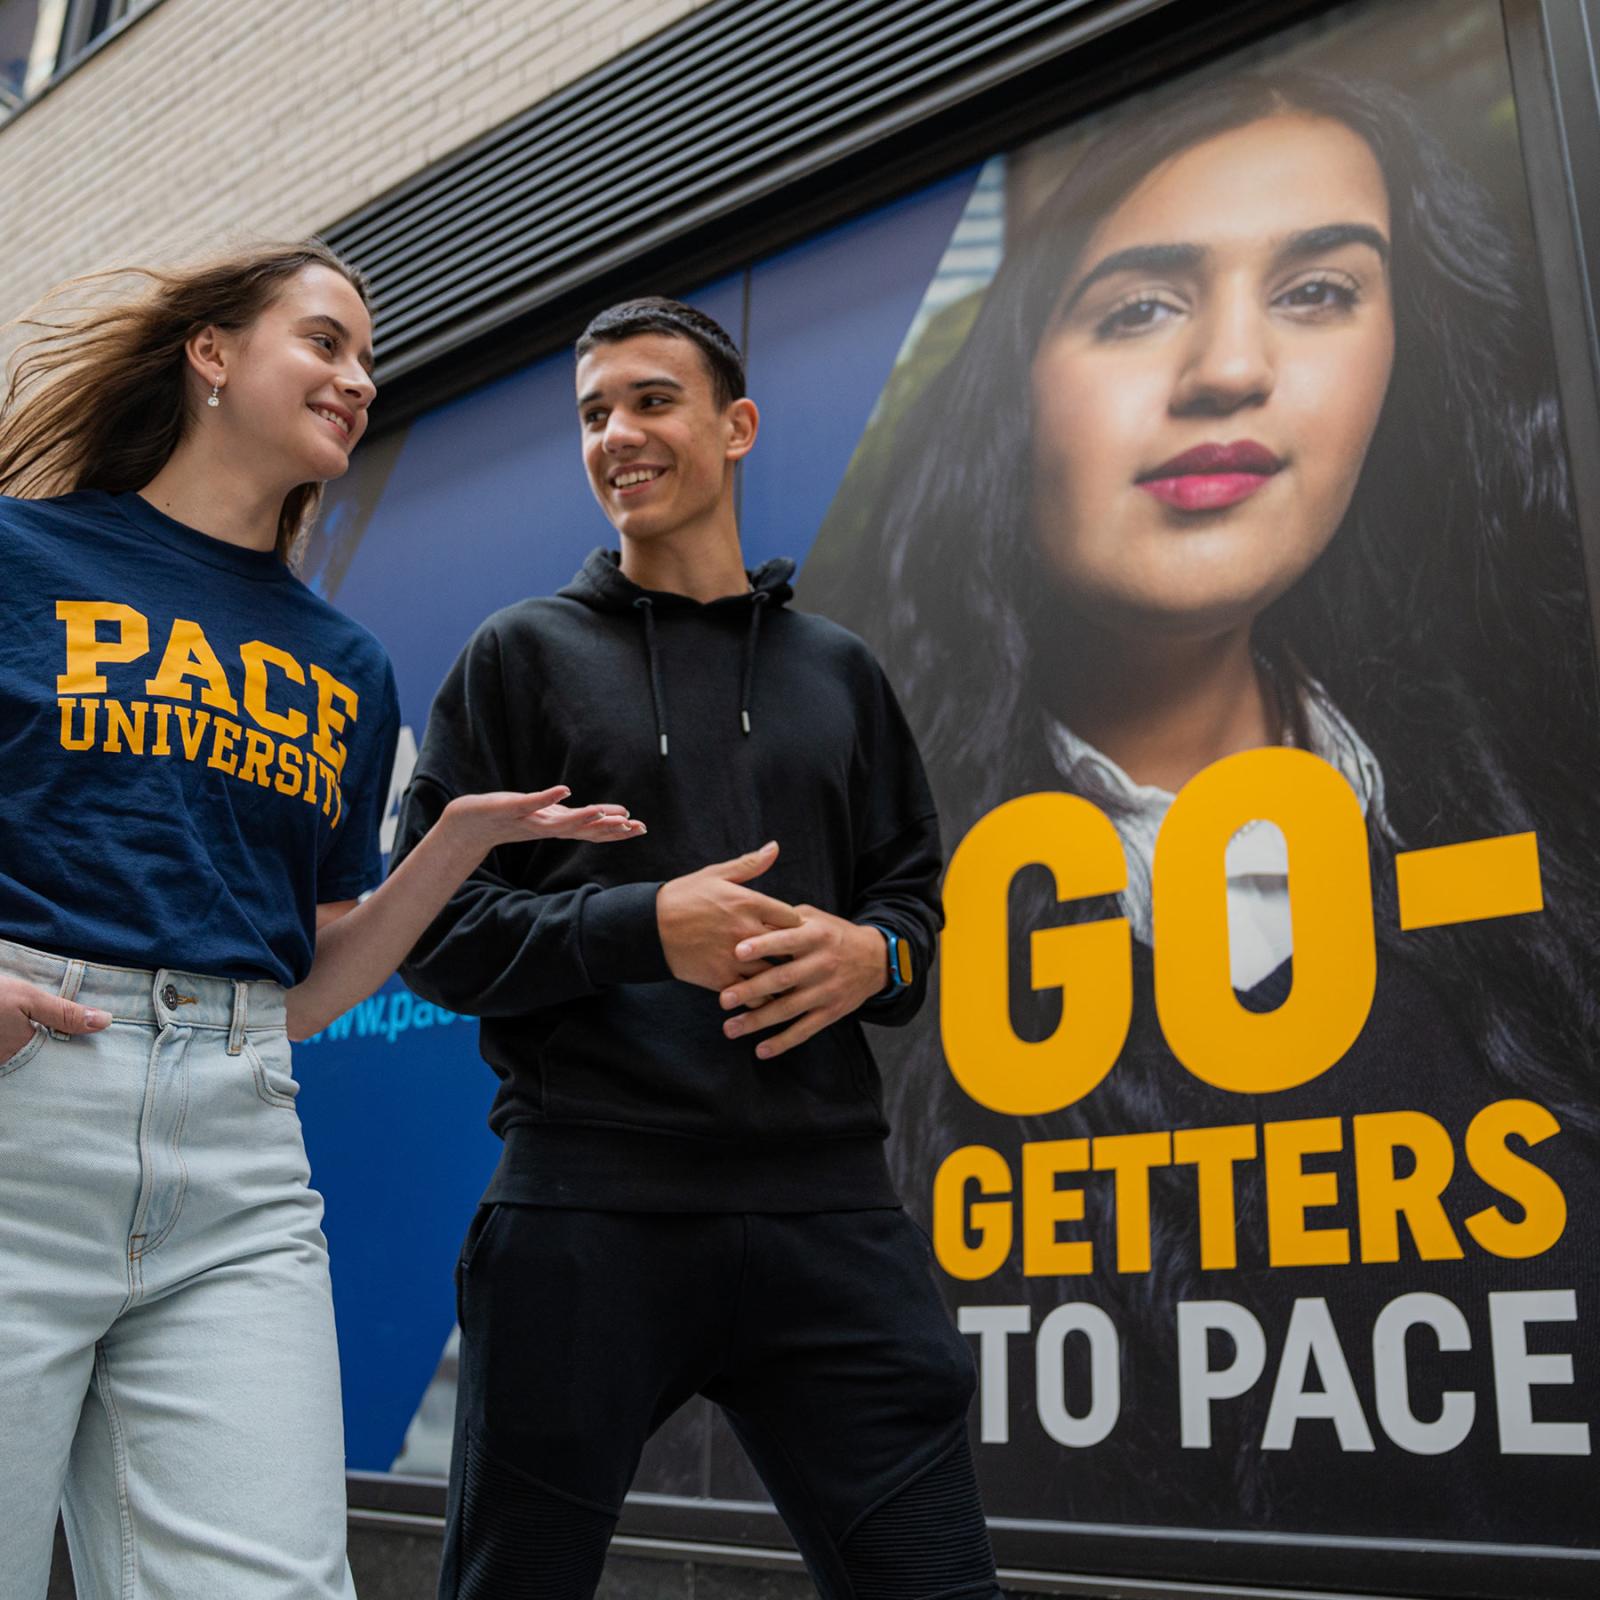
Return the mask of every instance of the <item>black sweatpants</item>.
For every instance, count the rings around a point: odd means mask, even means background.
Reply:
[[[975,1383],[971,1353],[941,1303],[925,1237],[898,1209],[808,1214],[658,1215],[490,1204],[478,1210],[456,1274],[463,1342],[440,1600],[588,1600],[600,1579],[607,1546],[646,1439],[683,1401],[702,1393],[722,1407],[786,1521],[821,1594],[829,1600],[945,1600],[998,1594],[967,1441],[966,1414]]]

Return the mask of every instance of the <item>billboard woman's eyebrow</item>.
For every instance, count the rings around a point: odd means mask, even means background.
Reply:
[[[1388,263],[1390,251],[1389,242],[1381,231],[1367,224],[1351,223],[1332,223],[1295,233],[1286,240],[1280,252],[1281,260],[1288,262],[1326,253],[1351,244],[1369,246],[1384,264]]]
[[[1121,272],[1171,273],[1193,270],[1201,264],[1207,253],[1206,247],[1188,242],[1135,246],[1115,252],[1099,261],[1082,277],[1063,304],[1061,314],[1068,315],[1087,290],[1096,283]],[[1287,263],[1355,244],[1369,246],[1386,265],[1390,254],[1388,238],[1378,229],[1367,224],[1339,222],[1322,225],[1289,235],[1280,249],[1279,258]]]
[[[1076,285],[1063,305],[1061,314],[1068,314],[1087,290],[1094,284],[1112,275],[1123,272],[1178,272],[1192,270],[1200,264],[1206,252],[1203,246],[1184,243],[1133,246],[1113,253],[1094,265]]]

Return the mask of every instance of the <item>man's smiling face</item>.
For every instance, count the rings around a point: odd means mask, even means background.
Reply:
[[[591,488],[609,521],[629,540],[646,540],[710,518],[727,490],[734,461],[744,454],[737,414],[741,402],[720,406],[707,362],[692,340],[667,334],[649,333],[594,346],[577,364],[576,384],[584,461]]]

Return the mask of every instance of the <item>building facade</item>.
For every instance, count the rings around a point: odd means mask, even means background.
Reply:
[[[73,2],[0,0],[0,204],[9,220],[0,316],[74,272],[186,252],[237,233],[326,236],[374,281],[380,390],[372,431],[304,555],[303,577],[379,633],[394,655],[405,723],[391,816],[440,676],[484,613],[560,584],[607,531],[577,468],[568,347],[593,309],[638,291],[688,297],[740,337],[764,426],[739,488],[747,556],[799,558],[799,604],[837,616],[877,648],[925,746],[950,850],[940,994],[914,1030],[878,1041],[894,1169],[978,1367],[973,1444],[1006,1583],[1024,1593],[1323,1597],[1590,1595],[1600,1566],[1591,1513],[1600,1380],[1596,1043],[1582,929],[1600,746],[1595,640],[1600,621],[1600,113],[1594,0],[639,0],[638,4]],[[450,1266],[495,1155],[473,1025],[391,986],[300,1049],[301,1104],[334,1249],[357,1556],[366,1595],[421,1595],[437,1548],[455,1368]],[[701,1402],[651,1442],[615,1546],[614,1594],[804,1594],[796,1555],[724,1420]],[[1276,719],[1274,741],[1172,776],[1117,719],[1079,720],[1082,661],[1115,660],[1120,704],[1146,693],[1180,641],[1243,640]],[[1177,728],[1192,655],[1159,700]]]
[[[696,8],[705,0],[647,0],[623,6],[521,0],[289,3],[267,8],[208,0],[123,0],[86,6],[61,0],[5,0],[0,9],[0,117],[0,195],[10,247],[0,271],[0,315],[9,320],[63,278],[113,265],[174,257],[241,234],[294,239],[327,227]]]

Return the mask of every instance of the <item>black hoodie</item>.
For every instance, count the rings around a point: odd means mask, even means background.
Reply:
[[[881,1086],[858,1019],[904,1024],[920,1006],[940,924],[937,890],[941,859],[934,805],[913,740],[881,668],[857,637],[823,618],[787,610],[793,563],[777,559],[751,575],[751,592],[706,603],[640,588],[621,574],[615,552],[595,551],[569,587],[498,611],[476,631],[440,689],[400,817],[396,865],[457,794],[568,784],[575,803],[620,801],[649,825],[646,837],[605,846],[551,841],[497,849],[456,894],[402,967],[407,983],[429,1000],[481,1017],[480,1050],[503,1080],[489,1120],[507,1146],[488,1199],[603,1209],[815,1211],[897,1204],[884,1160]],[[882,996],[771,1062],[756,1059],[758,1036],[726,1040],[718,994],[671,978],[658,934],[654,899],[662,881],[753,850],[770,838],[780,842],[778,863],[749,886],[777,898],[894,929],[912,947],[914,984]]]

